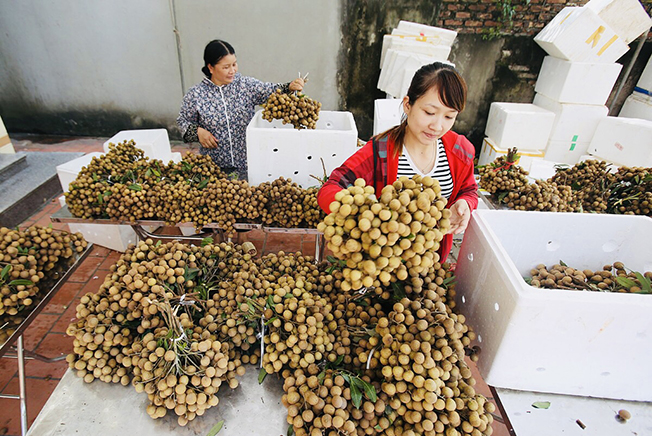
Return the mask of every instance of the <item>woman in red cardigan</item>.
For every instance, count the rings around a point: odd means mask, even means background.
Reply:
[[[473,176],[475,147],[464,137],[450,130],[466,103],[466,85],[464,80],[452,66],[438,62],[423,67],[416,72],[403,103],[404,115],[400,125],[376,136],[333,172],[318,194],[319,205],[327,213],[336,193],[353,184],[357,178],[362,178],[378,192],[385,186],[394,182],[399,177],[404,175],[410,177],[416,174],[433,177],[439,181],[443,196],[448,199],[447,206],[451,211],[451,230],[443,239],[439,250],[440,258],[444,262],[452,246],[452,235],[465,231],[471,216],[471,212],[478,204],[477,185]]]

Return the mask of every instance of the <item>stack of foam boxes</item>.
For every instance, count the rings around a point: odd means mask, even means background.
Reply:
[[[134,140],[137,147],[144,150],[146,158],[162,160],[166,165],[170,160],[181,161],[180,153],[172,153],[166,129],[145,129],[140,130],[122,131],[104,143],[104,151],[108,152],[110,143],[117,144],[125,140]],[[80,232],[87,241],[116,251],[124,252],[130,244],[137,242],[138,238],[131,226],[127,225],[97,224],[72,224],[68,225],[71,232]],[[90,153],[61,165],[57,166],[57,172],[63,191],[67,193],[70,184],[76,179],[78,174],[85,166],[89,165],[94,157],[101,157],[104,153]],[[60,199],[62,206],[66,204],[63,195]]]
[[[620,111],[618,117],[637,118],[652,121],[652,55],[648,60],[647,64],[642,73],[631,95],[627,98]]]
[[[446,29],[405,21],[400,21],[398,26],[390,34],[384,36],[381,55],[381,71],[378,82],[378,88],[387,94],[387,99],[380,99],[375,101],[374,112],[374,134],[382,132],[400,123],[402,113],[401,100],[407,93],[411,81],[417,70],[423,66],[437,61],[448,62],[448,57],[457,32]]]
[[[534,104],[555,113],[555,122],[549,137],[545,153],[545,160],[574,165],[588,152],[599,125],[608,117],[608,109],[605,105],[622,68],[616,61],[629,50],[628,44],[650,28],[652,22],[638,0],[591,0],[583,7],[566,7],[535,37],[535,41],[549,54],[544,60],[535,88]]]
[[[0,153],[11,154],[15,154],[15,150],[8,135],[8,133],[5,127],[1,117],[0,118]]]
[[[608,117],[608,109],[605,104],[622,68],[616,61],[629,49],[628,44],[649,28],[651,19],[637,0],[592,0],[583,7],[565,7],[534,39],[549,54],[545,58],[535,86],[536,93],[533,104],[493,103],[490,110],[486,133],[488,138],[483,145],[484,156],[507,153],[507,149],[515,145],[524,156],[532,158],[531,162],[519,163],[531,172],[536,167],[545,169],[540,178],[554,174],[553,163],[575,164],[586,154],[600,122]],[[496,139],[515,136],[517,132],[520,137],[516,143]],[[546,165],[542,159],[551,163]]]

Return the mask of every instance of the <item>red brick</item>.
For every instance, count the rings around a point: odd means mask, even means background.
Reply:
[[[447,27],[456,26],[460,26],[463,24],[462,21],[456,20],[445,20],[445,24]]]
[[[67,308],[83,287],[84,283],[66,282],[52,298],[46,307],[44,308],[43,313],[56,314],[62,314]]]
[[[464,25],[468,27],[479,27],[483,25],[483,22],[479,21],[472,20],[468,20],[464,22]]]
[[[58,380],[53,379],[49,380],[30,378],[26,378],[27,415],[28,419],[28,426],[32,424],[35,419],[58,384]],[[7,435],[20,435],[20,403],[16,400],[4,400],[0,420],[0,428],[7,427]],[[19,390],[18,377],[13,377],[8,385],[1,393],[18,395]]]
[[[54,315],[41,313],[35,318],[25,331],[23,335],[23,341],[25,350],[33,350],[38,347],[38,346],[49,331],[54,323],[59,319],[59,315]]]
[[[458,12],[455,14],[455,18],[461,19],[470,18],[471,16],[472,15],[468,12]]]

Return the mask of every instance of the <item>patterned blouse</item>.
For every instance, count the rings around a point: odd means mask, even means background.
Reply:
[[[235,168],[241,176],[247,174],[246,128],[255,113],[255,106],[264,103],[272,92],[278,88],[287,93],[289,89],[289,84],[278,84],[260,81],[254,78],[236,73],[233,82],[220,86],[215,85],[209,78],[205,78],[198,84],[189,89],[184,97],[177,121],[185,142],[198,142],[197,128],[201,127],[212,133],[217,141],[217,149],[208,149],[200,146],[200,154],[208,154],[220,168]]]

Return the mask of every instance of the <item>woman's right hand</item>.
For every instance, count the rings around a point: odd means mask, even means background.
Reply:
[[[201,145],[205,148],[212,149],[217,148],[217,141],[215,137],[207,130],[201,127],[198,127],[197,132],[198,138]]]

